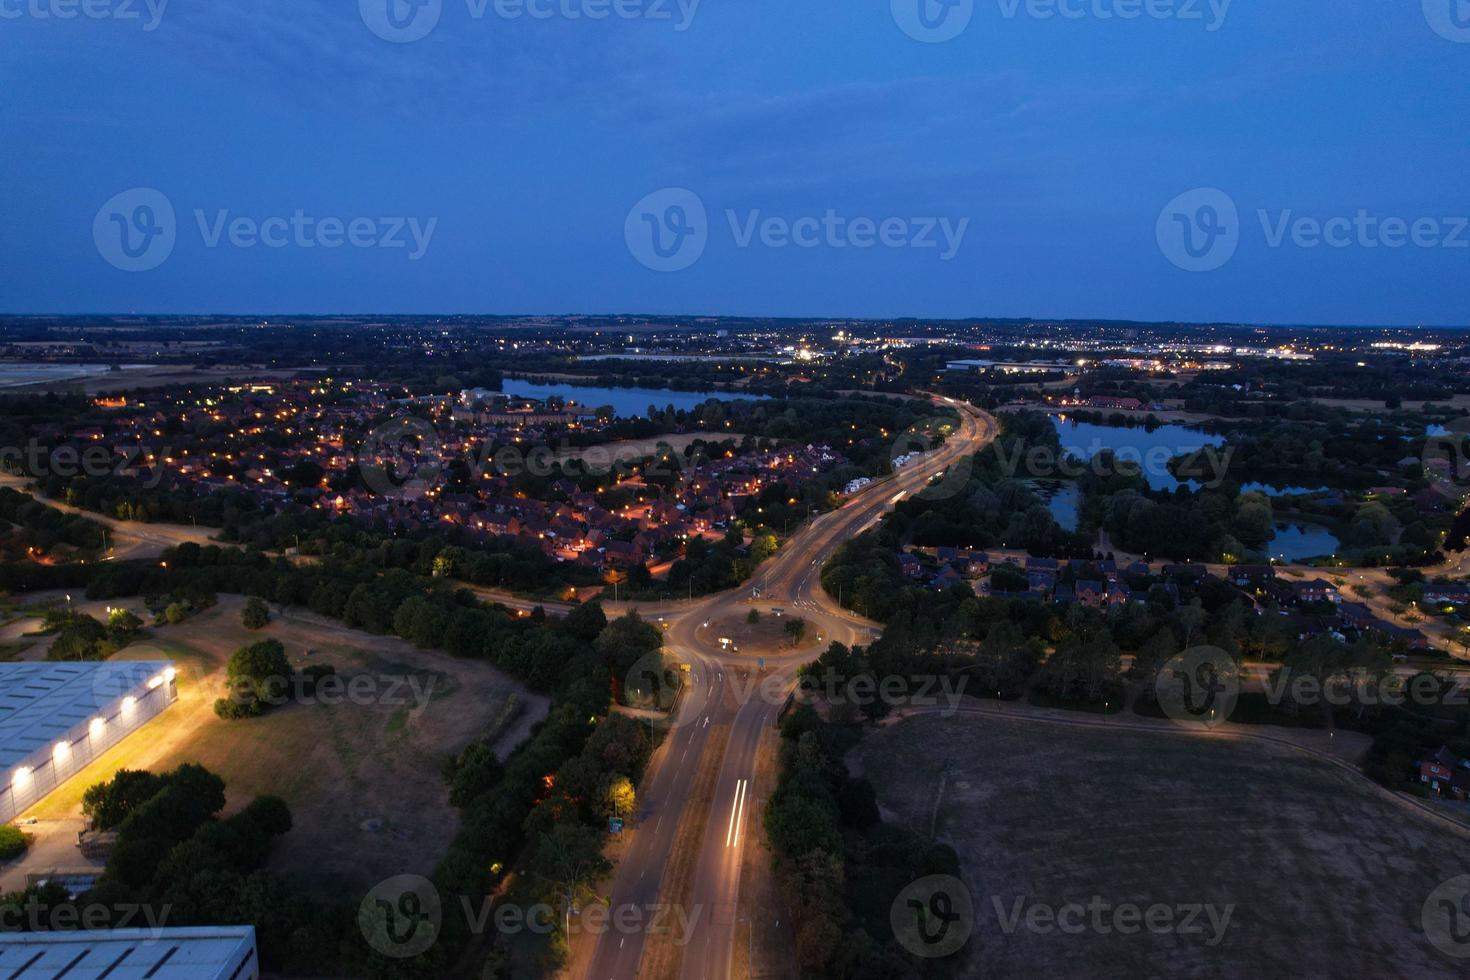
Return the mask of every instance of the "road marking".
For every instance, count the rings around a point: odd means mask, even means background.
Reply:
[[[742,781],[741,799],[739,809],[739,815],[736,822],[734,841],[738,848],[741,838],[741,833],[743,825],[743,813],[745,806],[745,795],[746,781]]]
[[[742,779],[737,782],[730,820],[727,829],[726,847],[730,847],[736,839],[737,820],[742,814],[744,797],[746,785],[746,780]]]

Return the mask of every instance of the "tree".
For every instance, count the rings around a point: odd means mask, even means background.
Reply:
[[[277,640],[269,639],[239,649],[231,656],[227,669],[228,698],[222,700],[235,703],[244,714],[258,714],[271,702],[278,700],[283,696],[293,674],[293,670],[286,655],[283,645]],[[217,703],[216,711],[226,717]]]
[[[111,830],[120,824],[134,810],[159,792],[164,782],[160,777],[148,770],[118,770],[112,780],[91,786],[83,794],[83,812],[93,827],[102,830]]]
[[[761,620],[761,613],[756,609],[752,608],[746,615],[746,622],[751,625],[757,625]]]
[[[267,604],[261,599],[257,597],[250,597],[243,608],[241,616],[241,623],[245,628],[253,631],[264,628],[270,621],[270,613]]]
[[[624,819],[634,812],[636,805],[636,793],[631,780],[626,776],[615,776],[611,775],[604,778],[601,796],[603,812],[609,817]]]
[[[601,836],[591,828],[577,823],[560,823],[544,835],[537,844],[528,866],[529,873],[547,884],[557,899],[563,904],[565,929],[569,934],[571,910],[577,899],[591,884],[611,871],[612,867],[602,854]]]
[[[806,632],[807,624],[803,618],[797,617],[788,619],[784,624],[783,628],[787,635],[791,637],[793,646],[799,645]]]

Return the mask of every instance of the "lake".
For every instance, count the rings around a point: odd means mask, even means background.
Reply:
[[[1141,464],[1144,476],[1152,490],[1172,492],[1182,486],[1192,491],[1199,491],[1205,485],[1195,480],[1180,481],[1168,469],[1167,460],[1208,447],[1221,448],[1225,443],[1224,438],[1182,425],[1170,424],[1150,429],[1139,427],[1107,426],[1053,417],[1052,422],[1060,438],[1063,450],[1088,461],[1105,448]],[[1326,487],[1309,488],[1252,482],[1242,485],[1241,492],[1256,492],[1275,497],[1326,492]],[[1208,466],[1214,459],[1207,456],[1202,464]]]
[[[10,388],[36,384],[74,381],[107,374],[111,368],[108,364],[86,364],[0,361],[0,388]],[[121,370],[137,370],[153,367],[145,364],[120,364]]]
[[[1319,525],[1283,522],[1275,525],[1275,533],[1267,547],[1269,557],[1289,562],[1297,562],[1309,558],[1334,555],[1340,547],[1340,541],[1326,528]]]
[[[1059,525],[1065,530],[1075,532],[1078,528],[1082,500],[1079,485],[1073,480],[1030,480],[1025,483],[1036,495],[1044,501]]]
[[[677,409],[690,411],[712,398],[728,401],[749,401],[766,400],[766,396],[754,395],[724,391],[677,391],[670,389],[630,388],[608,388],[570,384],[534,384],[524,380],[506,378],[501,385],[503,393],[511,396],[542,400],[556,395],[591,409],[611,405],[618,417],[646,417],[650,405],[662,409],[671,404]]]

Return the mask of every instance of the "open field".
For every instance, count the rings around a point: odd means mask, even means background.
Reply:
[[[188,384],[222,383],[227,380],[238,382],[269,382],[287,380],[302,371],[321,370],[308,367],[287,369],[256,366],[199,367],[187,365],[155,365],[131,366],[119,371],[68,371],[66,364],[52,364],[42,366],[53,370],[26,372],[27,366],[9,367],[0,364],[0,387],[4,387],[7,393],[34,393],[77,391],[90,395],[106,392],[138,390]]]
[[[443,759],[506,720],[512,695],[524,709],[503,731],[497,748],[505,755],[547,711],[548,703],[485,664],[418,649],[401,640],[353,631],[308,613],[275,614],[270,626],[253,634],[239,625],[242,598],[222,596],[220,604],[183,624],[154,628],[149,641],[124,648],[117,660],[173,659],[179,668],[179,702],[35,808],[31,814],[49,820],[76,814],[85,788],[123,767],[163,770],[187,761],[203,764],[226,779],[230,813],[266,792],[284,797],[292,809],[296,827],[277,845],[272,865],[325,891],[341,887],[369,885],[394,874],[430,872],[460,823],[439,776]],[[275,708],[260,718],[229,723],[214,716],[213,701],[223,693],[224,666],[235,649],[268,636],[282,642],[297,668],[319,663],[333,665],[355,693],[330,704],[307,698]]]
[[[1182,735],[1067,729],[1022,720],[970,715],[949,718],[926,714],[870,734],[848,760],[877,786],[884,815],[926,832],[934,819],[937,837],[957,849],[975,905],[975,935],[962,975],[990,977],[1049,976],[1463,976],[1463,963],[1442,955],[1427,942],[1419,924],[1422,907],[1436,885],[1470,871],[1465,839],[1392,803],[1364,781],[1327,764],[1267,746]],[[1091,903],[1095,898],[1111,904],[1234,907],[1223,930],[1200,914],[1201,934],[1102,931],[1089,928],[1074,934],[1028,930],[1025,917],[1012,927],[1014,910]]]

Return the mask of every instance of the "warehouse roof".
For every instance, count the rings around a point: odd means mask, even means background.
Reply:
[[[139,980],[146,977],[156,980],[207,980],[219,977],[228,978],[244,953],[254,958],[255,940],[253,926],[110,930],[67,932],[39,932],[0,934],[0,975],[12,980],[51,980],[63,976],[68,980]],[[239,976],[256,977],[256,970],[247,968]]]
[[[146,686],[173,666],[169,662],[150,661],[146,662],[40,662],[0,663],[0,772],[10,768],[39,749],[58,740],[73,728],[103,713],[124,696]]]

